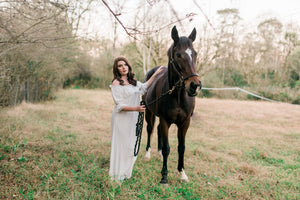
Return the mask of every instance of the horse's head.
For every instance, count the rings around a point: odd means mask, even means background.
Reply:
[[[176,26],[174,26],[171,33],[172,38],[174,43],[168,51],[169,61],[168,73],[169,79],[169,87],[172,87],[177,84],[183,84],[189,96],[196,96],[201,88],[201,82],[196,71],[196,63],[197,53],[194,49],[192,44],[196,37],[196,31],[195,27],[188,37],[183,36],[179,38],[178,33]]]

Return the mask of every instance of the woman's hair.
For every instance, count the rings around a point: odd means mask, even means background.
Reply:
[[[123,61],[127,64],[128,68],[128,72],[127,76],[128,78],[128,82],[132,85],[136,86],[137,82],[134,78],[135,75],[129,62],[128,59],[122,56],[115,58],[113,66],[113,71],[114,77],[112,81],[116,80],[115,79],[119,81],[120,83],[120,85],[124,85],[124,81],[121,79],[121,75],[118,70],[118,63],[119,61]]]

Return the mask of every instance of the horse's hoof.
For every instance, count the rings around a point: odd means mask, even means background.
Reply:
[[[146,150],[145,159],[147,161],[149,161],[151,157],[151,148],[149,148],[147,152]]]
[[[188,177],[185,173],[183,169],[180,173],[179,171],[180,179],[182,182],[188,182],[189,180],[188,181]]]
[[[161,159],[162,162],[163,160],[162,150],[159,150],[158,153],[160,155]]]
[[[161,187],[166,188],[168,187],[168,183],[163,183],[165,184],[161,183],[161,185],[160,183]]]
[[[162,179],[160,182],[160,184],[165,185],[167,185],[168,184],[168,180],[166,179]]]

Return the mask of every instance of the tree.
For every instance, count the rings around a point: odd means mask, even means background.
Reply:
[[[290,65],[291,69],[289,75],[290,73],[290,83],[292,84],[291,87],[295,87],[296,85],[297,80],[298,82],[298,89],[300,89],[300,49],[297,49],[291,57],[290,55],[289,62],[290,60]]]
[[[280,40],[280,35],[282,31],[282,23],[273,17],[272,19],[269,19],[265,20],[258,25],[258,31],[259,35],[262,39],[260,52],[261,52],[260,62],[259,64],[262,68],[264,71],[265,75],[265,79],[272,78],[270,73],[275,73],[272,71],[277,70],[278,70],[280,66],[280,61],[279,63],[280,56],[278,47]]]
[[[225,83],[225,73],[226,67],[233,68],[235,64],[235,60],[237,60],[236,56],[238,51],[237,50],[237,43],[238,45],[237,36],[237,26],[241,19],[239,15],[239,11],[236,9],[225,9],[223,10],[218,10],[217,12],[219,16],[220,23],[218,29],[217,28],[218,31],[215,45],[217,50],[216,54],[217,54],[218,59],[217,60],[218,66],[219,64],[222,68],[222,82]]]
[[[48,0],[42,1],[1,1],[0,6],[0,69],[2,73],[0,79],[0,105],[14,105],[22,101],[38,101],[44,99],[52,98],[51,94],[57,87],[61,87],[64,77],[69,69],[74,64],[75,58],[76,39],[75,35],[81,15],[84,10],[82,6],[76,8],[76,3],[81,1],[71,1],[65,4]]]
[[[247,83],[248,85],[252,85],[255,84],[255,80],[258,75],[259,77],[260,71],[260,70],[257,64],[261,55],[260,52],[261,47],[261,43],[257,40],[258,36],[258,34],[254,32],[250,32],[252,33],[248,33],[243,37],[242,42],[240,46],[240,54],[239,52],[240,60],[240,67],[243,73],[243,76],[246,77]]]
[[[216,47],[214,45],[215,37],[214,33],[209,31],[209,27],[207,25],[203,25],[203,29],[197,30],[198,37],[197,35],[198,40],[195,47],[198,53],[197,60],[197,71],[199,72],[199,76],[202,77],[213,70],[215,70],[213,66],[213,62],[218,58],[217,51]]]

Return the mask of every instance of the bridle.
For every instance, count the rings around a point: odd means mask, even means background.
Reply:
[[[176,87],[183,87],[183,88],[185,87],[183,83],[185,83],[183,82],[191,77],[195,76],[199,77],[200,76],[196,73],[192,73],[184,77],[182,73],[179,72],[176,66],[176,64],[180,67],[179,63],[177,63],[175,64],[173,56],[174,48],[173,46],[170,57],[170,63],[173,67],[173,69],[177,74],[179,77],[179,79],[172,88],[174,88],[174,91]],[[195,84],[195,86],[202,86],[199,84]]]
[[[179,77],[179,81],[182,83],[186,80],[190,78],[190,77],[197,76],[197,77],[200,76],[196,73],[193,73],[188,75],[184,77],[182,73],[180,73],[175,65],[174,60],[171,56],[170,62],[173,66],[174,71],[176,72]],[[174,84],[176,85],[176,84],[178,81]],[[177,65],[179,65],[178,62]]]

